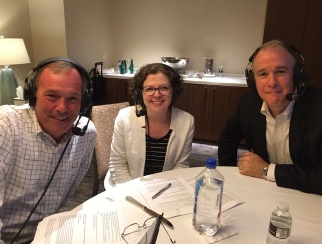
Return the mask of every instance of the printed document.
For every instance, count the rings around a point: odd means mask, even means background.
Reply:
[[[119,221],[119,214],[117,210],[113,210],[105,212],[91,213],[62,212],[45,218],[39,223],[35,237],[32,244],[57,244],[64,243],[68,244],[91,243],[105,243],[112,244],[123,243],[121,236]]]
[[[179,178],[163,179],[155,179],[152,181],[142,182],[138,185],[138,189],[145,200],[148,204],[150,208],[160,214],[163,213],[166,218],[168,218],[193,213],[195,177],[188,179]],[[239,204],[244,203],[241,199],[225,190],[224,191],[222,202],[222,212],[223,212]],[[157,197],[153,199],[152,198],[156,193],[169,184],[170,182],[172,187],[170,187]]]

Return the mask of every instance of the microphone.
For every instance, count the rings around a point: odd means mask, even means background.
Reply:
[[[79,117],[76,123],[72,129],[72,133],[77,136],[84,136],[88,126],[90,119],[90,117],[92,109],[92,101],[90,101],[90,105],[86,107],[85,108],[84,110],[80,112]],[[80,120],[83,116],[87,117],[88,119],[87,123],[82,129],[78,127],[77,126]]]
[[[82,128],[77,127],[77,123],[78,125],[80,118],[81,120],[82,115],[80,115],[75,125],[72,129],[72,133],[77,136],[84,136],[88,126],[90,119],[88,118],[87,124]]]
[[[298,94],[294,93],[296,94],[292,93],[286,94],[285,98],[290,101],[296,100],[295,101],[299,99],[304,93],[306,89],[306,85],[304,85],[302,91]]]
[[[290,94],[286,94],[285,98],[290,101],[297,100],[299,99],[301,95],[294,94],[292,93],[288,93]]]
[[[145,108],[142,108],[140,111],[138,110],[136,100],[134,99],[135,108],[136,116],[138,117],[146,115],[147,112]]]

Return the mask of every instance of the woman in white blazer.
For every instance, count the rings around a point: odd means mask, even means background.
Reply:
[[[177,108],[173,107],[176,100],[182,92],[182,78],[177,71],[166,65],[161,63],[153,63],[142,67],[135,75],[133,79],[129,82],[129,93],[133,98],[135,102],[135,106],[121,109],[115,121],[114,132],[111,147],[109,170],[104,183],[105,186],[114,185],[128,181],[135,178],[154,173],[179,168],[189,167],[188,158],[191,152],[194,129],[194,119],[192,115]]]

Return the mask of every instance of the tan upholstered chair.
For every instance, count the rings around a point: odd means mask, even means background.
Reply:
[[[106,174],[108,170],[112,137],[114,129],[114,125],[115,119],[120,109],[127,107],[130,105],[127,101],[122,103],[108,104],[105,105],[93,106],[91,117],[92,120],[95,125],[97,132],[97,140],[93,157],[94,170],[95,178],[93,192],[93,197],[98,193],[100,181],[104,180]]]

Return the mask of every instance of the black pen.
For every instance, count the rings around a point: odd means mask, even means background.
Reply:
[[[158,192],[154,195],[153,194],[152,199],[155,199],[156,198],[169,188],[170,188],[172,184],[170,182],[168,185],[163,188]]]
[[[136,200],[132,197],[127,195],[125,199],[136,206],[140,208],[150,215],[154,217],[159,217],[160,215],[152,210],[148,208]],[[162,216],[162,221],[172,229],[174,228],[171,222]]]

